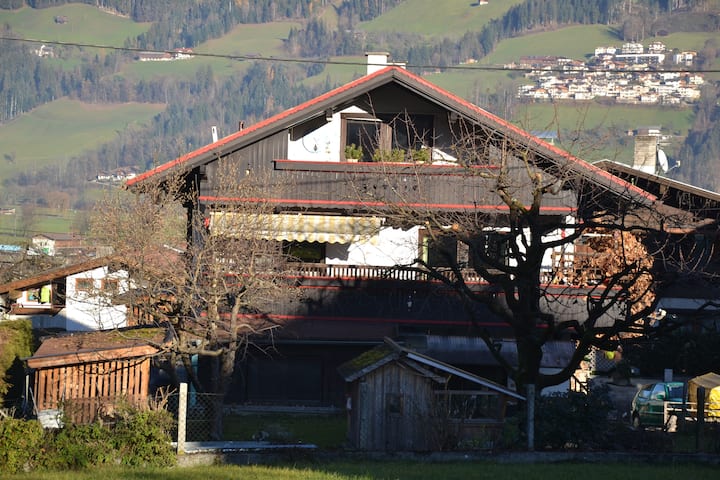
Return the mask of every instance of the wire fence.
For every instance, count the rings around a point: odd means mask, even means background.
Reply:
[[[184,395],[180,392],[168,396],[167,410],[173,414],[176,419],[175,430],[173,434],[173,439],[178,439],[178,433],[182,433],[179,428],[184,422],[184,441],[194,442],[207,441],[223,441],[223,396],[219,394],[214,394],[190,392]],[[185,405],[181,404],[185,399]]]

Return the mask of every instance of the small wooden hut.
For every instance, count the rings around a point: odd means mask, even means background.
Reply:
[[[348,440],[354,448],[373,451],[428,451],[455,448],[490,448],[502,431],[508,404],[523,401],[524,397],[501,385],[403,347],[388,338],[383,344],[340,366],[338,371],[348,384]]]
[[[33,397],[37,414],[41,420],[47,419],[49,425],[56,421],[61,409],[65,418],[75,423],[90,423],[104,414],[110,414],[119,402],[135,406],[146,405],[149,392],[151,357],[158,354],[165,342],[166,330],[159,328],[133,328],[114,330],[77,333],[45,339],[33,356],[27,359],[27,364],[34,372],[34,386]]]

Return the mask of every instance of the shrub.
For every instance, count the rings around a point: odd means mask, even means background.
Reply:
[[[50,447],[45,463],[46,468],[61,470],[70,469],[77,469],[112,463],[116,454],[110,429],[98,423],[86,425],[68,425],[56,432],[51,430],[46,434],[51,437]]]
[[[137,412],[131,416],[122,419],[114,427],[114,434],[115,444],[119,454],[121,463],[128,465],[141,466],[169,466],[175,462],[175,457],[171,442],[171,437],[170,433],[174,424],[174,420],[171,414],[164,410],[149,410]]]
[[[35,468],[42,455],[44,440],[43,429],[39,422],[10,418],[0,418],[0,472],[14,473],[31,470]]]
[[[33,338],[31,322],[22,320],[15,320],[0,323],[0,408],[2,405],[3,397],[13,388],[19,392],[23,391],[24,371],[19,358],[31,356],[33,344]]]
[[[570,392],[539,397],[536,404],[536,445],[541,448],[560,449],[592,449],[607,445],[608,441],[609,424],[608,415],[612,409],[612,404],[609,394],[609,386],[603,385],[592,388],[588,394],[576,392]]]
[[[13,473],[38,469],[49,469],[58,470],[79,469],[109,464],[119,464],[149,467],[169,466],[174,464],[175,457],[169,433],[173,425],[173,417],[165,410],[137,411],[125,410],[116,419],[113,425],[98,423],[85,425],[67,424],[60,430],[43,430],[39,422],[32,420],[5,419],[0,421],[0,472]]]

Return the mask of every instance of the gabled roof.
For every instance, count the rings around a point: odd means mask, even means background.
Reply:
[[[0,294],[4,294],[14,290],[21,290],[47,284],[59,279],[82,272],[92,270],[104,266],[110,265],[115,260],[111,257],[100,257],[86,261],[45,271],[32,276],[10,282],[4,284],[0,284]]]
[[[470,373],[402,346],[386,337],[384,343],[339,366],[337,372],[348,382],[352,382],[373,371],[393,361],[411,361],[419,366],[452,375],[520,400],[525,400],[525,397],[502,385]]]
[[[236,151],[259,140],[312,119],[324,116],[328,110],[335,112],[349,105],[356,99],[380,87],[390,84],[395,84],[470,121],[495,131],[516,143],[528,147],[545,160],[570,169],[584,178],[607,188],[624,197],[630,196],[645,203],[655,201],[654,196],[538,138],[502,119],[400,67],[391,66],[360,78],[265,120],[184,155],[128,180],[125,186],[133,188],[150,179],[161,180],[175,172],[187,172],[194,168]]]

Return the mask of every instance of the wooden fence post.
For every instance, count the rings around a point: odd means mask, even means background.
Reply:
[[[697,410],[696,429],[696,453],[703,452],[703,435],[705,416],[705,387],[699,386],[696,391]]]
[[[177,447],[177,453],[182,455],[185,451],[186,426],[187,418],[187,410],[188,388],[188,383],[180,383],[178,405],[178,424]]]

